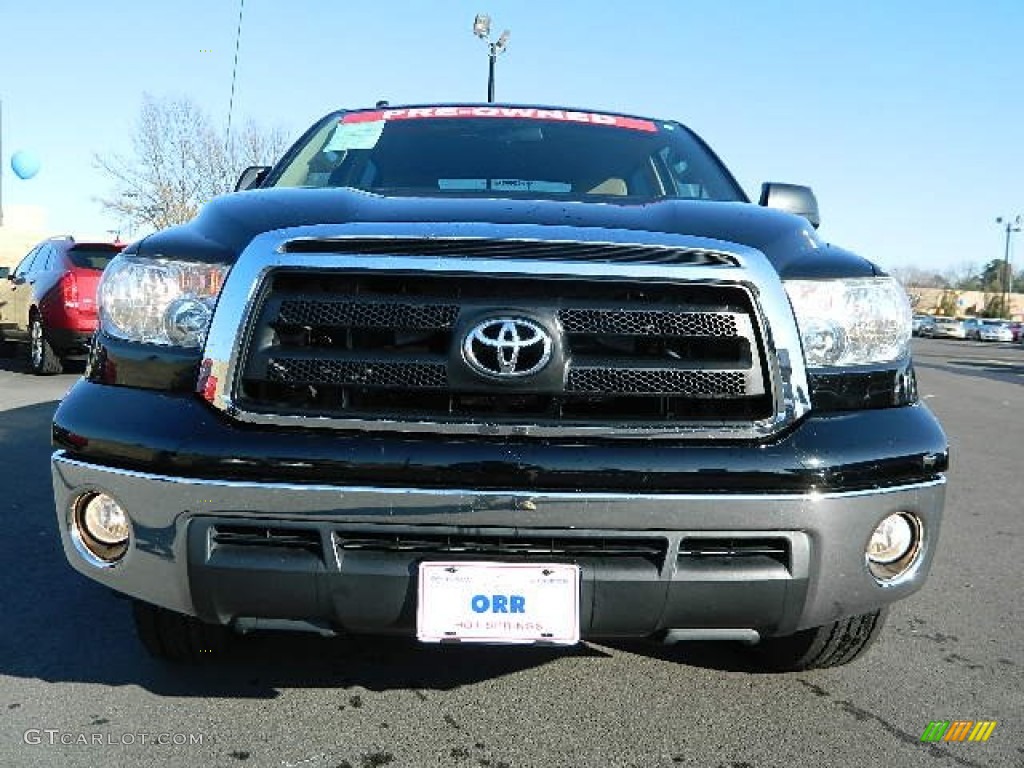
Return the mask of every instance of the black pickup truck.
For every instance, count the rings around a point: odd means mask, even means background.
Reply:
[[[134,599],[136,627],[150,652],[176,661],[211,657],[237,633],[265,629],[408,635],[425,642],[572,644],[588,638],[737,641],[764,667],[793,670],[841,664],[858,657],[880,632],[888,605],[922,587],[935,551],[944,499],[948,443],[932,413],[919,401],[910,354],[911,312],[901,287],[869,261],[820,239],[816,199],[807,187],[766,183],[755,205],[702,140],[679,122],[589,111],[486,103],[335,111],[314,125],[273,168],[248,168],[236,192],[210,201],[194,220],[129,245],[106,269],[99,290],[100,323],[86,372],[55,413],[52,468],[56,508],[67,558],[78,571]]]

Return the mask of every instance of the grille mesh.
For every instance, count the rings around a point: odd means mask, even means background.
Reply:
[[[447,385],[447,369],[443,363],[402,363],[362,361],[347,361],[304,359],[274,359],[269,361],[268,372],[270,381],[294,384],[345,384],[380,387],[439,388]]]
[[[384,302],[320,301],[308,300],[286,300],[281,303],[278,319],[279,324],[306,326],[343,326],[361,328],[444,329],[453,326],[459,310],[457,306]]]
[[[746,382],[744,374],[738,371],[606,368],[573,367],[569,370],[567,388],[572,391],[597,393],[612,392],[639,394],[669,394],[708,397],[740,397],[746,394]]]
[[[655,336],[683,336],[734,337],[738,335],[737,323],[734,314],[726,313],[573,309],[563,309],[557,315],[564,329],[570,333],[586,333]]]

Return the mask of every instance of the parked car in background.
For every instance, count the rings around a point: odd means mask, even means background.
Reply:
[[[1024,342],[1024,322],[1018,321],[1008,322],[1007,326],[1010,330],[1013,342]]]
[[[914,334],[921,337],[930,337],[935,321],[935,316],[926,316],[913,331]]]
[[[35,246],[14,269],[0,279],[0,348],[13,349],[17,343],[27,347],[30,369],[38,375],[62,372],[64,359],[86,353],[91,339],[97,327],[96,291],[100,276],[107,264],[123,247],[121,243],[99,242],[79,242],[69,236],[50,238]]]
[[[928,328],[928,336],[935,338],[948,338],[965,339],[966,335],[963,321],[954,318],[942,317],[936,317],[933,322]]]
[[[977,318],[969,318],[963,321],[965,338],[981,341],[1000,341],[1009,342],[1013,340],[1013,334],[1008,325],[1008,321],[999,319]]]
[[[978,332],[982,324],[982,318],[969,317],[964,320],[963,324],[965,336],[966,339],[978,339]]]
[[[915,314],[912,319],[912,334],[915,336],[921,336],[923,327],[932,321],[932,316],[925,314]]]
[[[1008,325],[1008,321],[1002,320],[984,320],[981,326],[978,330],[978,340],[984,341],[1013,342],[1013,334]]]

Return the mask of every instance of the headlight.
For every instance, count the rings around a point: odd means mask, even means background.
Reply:
[[[104,332],[115,337],[143,343],[184,347],[198,347],[204,344],[212,313],[228,267],[187,261],[121,255],[114,258],[104,271],[98,290],[98,307],[101,326]]]
[[[807,367],[854,366],[889,362],[902,358],[908,353],[912,329],[912,313],[906,293],[900,284],[892,278],[857,278],[830,280],[792,280],[785,283],[802,339]]]

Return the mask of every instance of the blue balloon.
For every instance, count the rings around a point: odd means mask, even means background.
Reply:
[[[41,164],[39,160],[33,153],[25,151],[16,151],[11,158],[11,167],[15,174],[19,178],[24,180],[31,179],[39,172]]]

